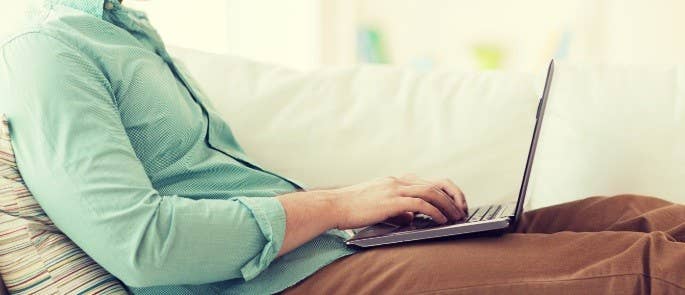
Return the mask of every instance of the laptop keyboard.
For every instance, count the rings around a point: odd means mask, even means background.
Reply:
[[[497,218],[503,209],[503,205],[490,205],[492,206],[480,207],[475,209],[470,213],[468,217],[462,220],[456,223],[467,223],[474,222],[485,221]],[[420,229],[438,226],[442,226],[436,223],[428,216],[422,214],[418,214],[414,219],[411,225],[411,229]]]
[[[480,207],[475,209],[474,212],[470,213],[469,217],[464,222],[475,222],[494,219],[499,216],[499,214],[503,208],[502,205],[492,205],[488,207]]]
[[[417,214],[411,224],[399,227],[396,225],[383,223],[377,224],[374,226],[365,228],[357,233],[356,238],[365,238],[384,235],[392,233],[411,231],[415,230],[448,225],[450,224],[437,224],[429,216],[421,214]],[[490,206],[476,208],[471,211],[468,217],[454,223],[454,224],[475,222],[491,220],[500,216],[502,211],[507,209],[507,205],[494,205]]]

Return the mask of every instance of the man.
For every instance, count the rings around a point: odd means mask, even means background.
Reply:
[[[658,199],[628,196],[590,199],[528,213],[518,232],[535,233],[449,242],[430,242],[358,252],[343,245],[348,235],[341,230],[371,225],[389,218],[409,220],[414,212],[425,213],[441,224],[462,219],[468,209],[463,193],[450,180],[430,181],[411,176],[385,178],[338,189],[304,191],[294,182],[256,166],[243,152],[230,130],[189,76],[171,58],[143,13],[128,9],[116,0],[46,0],[28,26],[0,44],[0,105],[11,121],[18,164],[30,189],[56,225],[95,260],[138,294],[285,293],[339,293],[498,292],[561,292],[575,289],[625,291],[643,287],[653,290],[684,291],[685,281],[679,263],[685,262],[685,208]],[[593,233],[601,230],[632,231]],[[577,232],[549,234],[564,230]]]

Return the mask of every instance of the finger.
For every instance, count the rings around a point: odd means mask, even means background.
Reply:
[[[452,197],[442,189],[434,184],[430,184],[437,193],[444,198],[451,207],[452,212],[456,212],[455,220],[453,221],[461,220],[464,216],[464,212],[458,207],[456,202],[454,198]]]
[[[438,185],[444,192],[451,202],[454,203],[454,207],[457,211],[459,216],[457,220],[460,220],[468,215],[468,211],[464,195],[462,192],[451,180],[447,179],[439,181],[431,181],[420,178],[413,174],[407,174],[399,178],[403,181],[407,183],[430,185]]]
[[[433,185],[413,185],[411,186],[406,186],[400,189],[400,196],[405,197],[420,198],[437,208],[451,221],[458,221],[462,216],[459,212],[455,204],[453,199],[448,196],[438,188]]]
[[[464,213],[468,213],[468,206],[463,191],[453,182],[449,179],[445,179],[438,182],[441,186],[441,188],[447,192],[452,198],[454,198],[457,205]]]
[[[447,222],[448,218],[437,208],[430,203],[420,198],[405,197],[403,198],[397,198],[397,203],[400,207],[400,210],[404,212],[418,212],[430,216],[436,223],[443,224]]]

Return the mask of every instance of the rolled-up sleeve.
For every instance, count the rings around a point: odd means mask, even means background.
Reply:
[[[9,118],[19,167],[29,188],[45,211],[62,231],[104,268],[132,287],[205,283],[238,278],[250,280],[266,269],[276,257],[285,236],[285,211],[276,198],[250,198],[230,195],[225,199],[191,199],[176,195],[161,195],[152,185],[133,149],[120,118],[107,74],[78,50],[45,33],[34,32],[20,36],[0,47],[0,106]]]
[[[261,253],[252,259],[241,268],[242,277],[248,280],[254,278],[269,265],[272,260],[276,258],[282,244],[285,233],[285,222],[286,217],[285,212],[279,201],[272,198],[250,198],[240,197],[236,199],[249,208],[258,224],[261,231],[267,241]]]

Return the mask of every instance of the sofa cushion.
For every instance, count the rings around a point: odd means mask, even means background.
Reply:
[[[113,276],[106,271],[95,262],[57,228],[39,205],[25,185],[17,168],[10,140],[8,121],[3,117],[0,127],[0,274],[9,292],[15,294],[127,294],[125,287]]]

